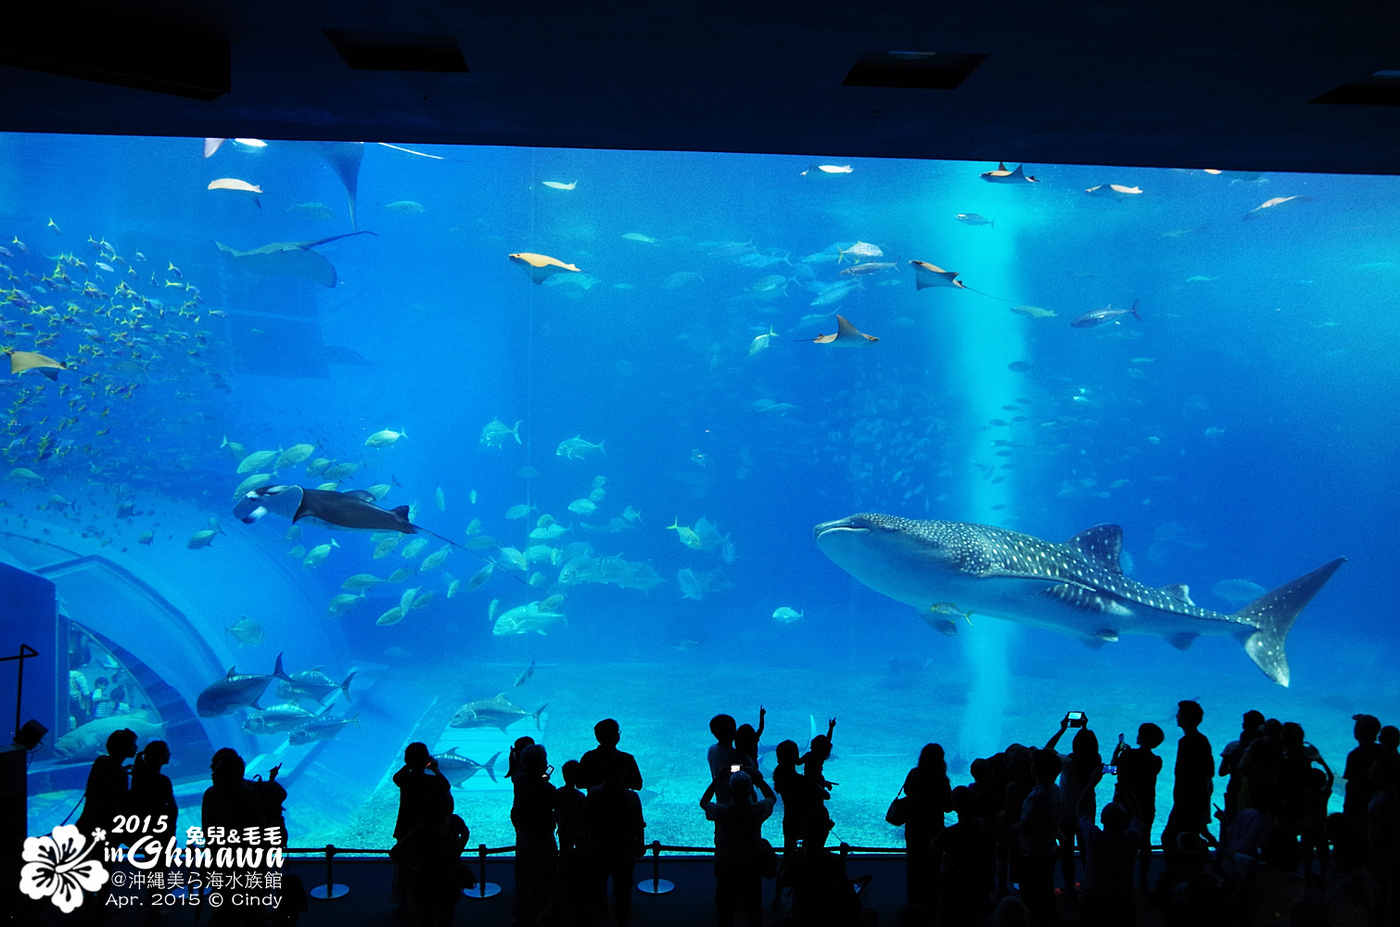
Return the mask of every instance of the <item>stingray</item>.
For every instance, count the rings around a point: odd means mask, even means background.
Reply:
[[[57,374],[59,370],[69,370],[62,363],[38,352],[13,351],[8,353],[10,358],[10,373],[15,374],[32,369],[38,370],[41,374],[51,380],[57,381]]]
[[[997,170],[984,172],[980,175],[985,181],[995,183],[1017,183],[1024,182],[1035,183],[1039,181],[1033,176],[1024,174],[1024,165],[1019,165],[1013,170],[1008,170],[1004,162],[1000,162]]]
[[[843,316],[837,315],[838,330],[835,334],[825,335],[820,334],[811,341],[818,344],[831,344],[837,347],[855,347],[868,345],[878,341],[877,337],[863,333],[850,324]]]
[[[949,287],[961,289],[1006,302],[1012,302],[972,288],[957,279],[959,272],[949,271],[927,262],[910,259],[909,263],[914,266],[916,275],[916,290],[933,287]]]
[[[308,242],[274,242],[249,251],[239,251],[216,241],[216,247],[248,272],[265,275],[287,275],[304,277],[328,288],[333,288],[338,280],[334,266],[323,256],[312,249],[332,241],[361,234],[377,234],[369,231],[359,231]]]

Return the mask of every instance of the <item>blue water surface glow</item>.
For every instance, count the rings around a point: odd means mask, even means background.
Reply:
[[[1400,183],[1394,178],[1028,164],[1038,183],[985,183],[991,164],[755,155],[448,147],[364,145],[353,225],[344,183],[315,143],[225,144],[206,158],[199,139],[0,135],[0,349],[43,352],[70,367],[55,380],[2,373],[0,561],[38,570],[40,561],[99,562],[166,605],[111,604],[50,570],[62,615],[118,647],[96,669],[146,661],[170,692],[136,694],[126,710],[185,704],[225,673],[321,669],[337,683],[354,670],[350,701],[332,692],[329,717],[354,718],[330,739],[304,744],[241,730],[250,708],[179,730],[166,714],[185,823],[196,823],[208,757],[180,754],[193,732],[243,751],[254,772],[283,761],[293,843],[389,846],[396,792],[387,780],[409,740],[495,766],[464,781],[456,800],[477,841],[512,844],[504,750],[522,734],[545,742],[555,766],[591,747],[593,721],[615,716],[647,779],[648,839],[703,845],[711,834],[695,804],[706,783],[707,719],[724,710],[751,724],[767,708],[763,745],[808,738],[836,716],[833,811],[841,839],[870,846],[899,841],[881,814],[926,741],[944,743],[955,782],[967,782],[967,762],[1012,742],[1043,744],[1068,708],[1087,710],[1104,750],[1147,720],[1167,729],[1161,808],[1169,802],[1176,700],[1198,698],[1218,753],[1248,707],[1301,724],[1339,772],[1354,712],[1397,705],[1394,565],[1397,561],[1396,348],[1400,341]],[[840,571],[813,543],[812,525],[860,511],[981,522],[1060,541],[1095,523],[1123,526],[1125,573],[1150,586],[1186,582],[1197,605],[1229,613],[1241,606],[1213,590],[1277,586],[1339,555],[1349,558],[1289,636],[1290,688],[1271,684],[1230,637],[1204,637],[1185,653],[1145,635],[1090,649],[1067,636],[971,614],[951,636]],[[456,543],[496,539],[421,570],[444,541],[375,558],[377,539],[269,517],[245,526],[231,515],[240,459],[229,442],[249,453],[315,447],[266,480],[317,487],[328,465],[357,464],[339,490],[388,485],[384,506],[411,505],[413,521]],[[315,248],[336,269],[335,287],[230,258],[217,249],[318,241],[360,231]],[[31,769],[30,833],[59,822],[82,788],[48,752]],[[563,594],[544,633],[493,634],[493,616]],[[522,713],[506,726],[451,727],[461,706],[501,694]],[[330,613],[349,576],[409,573]],[[536,285],[508,255],[525,252],[575,266]],[[969,288],[916,288],[913,260],[956,271]],[[837,330],[836,312],[875,340],[848,350],[811,341]],[[1106,307],[1138,310],[1095,327],[1071,327],[1078,315]],[[59,697],[51,740],[80,722]],[[225,632],[245,617],[263,628],[258,643]],[[559,447],[576,436],[602,448],[572,460]],[[528,539],[545,515],[567,530],[555,539]],[[488,445],[482,429],[495,418],[519,432]],[[227,177],[260,187],[261,196],[208,186]],[[321,564],[306,569],[299,555],[335,540]],[[489,558],[498,568],[478,589],[466,587]],[[378,448],[365,441],[385,429],[403,436]],[[30,627],[5,629],[9,653]]]

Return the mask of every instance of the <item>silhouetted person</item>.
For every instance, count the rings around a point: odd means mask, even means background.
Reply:
[[[1179,702],[1176,720],[1184,735],[1178,741],[1173,794],[1173,806],[1164,829],[1162,839],[1167,866],[1176,866],[1177,836],[1182,833],[1202,834],[1207,832],[1211,811],[1210,799],[1213,789],[1213,777],[1215,766],[1209,740],[1197,730],[1203,719],[1203,710],[1197,702],[1187,700]]]
[[[782,798],[783,810],[783,850],[779,876],[775,881],[773,905],[776,910],[781,906],[781,893],[784,884],[783,873],[797,850],[808,815],[822,804],[814,799],[811,786],[806,778],[797,768],[799,753],[798,745],[793,740],[784,740],[775,747],[775,764],[772,775],[772,788]]]
[[[605,781],[611,780],[620,784],[625,788],[640,791],[643,787],[643,780],[635,759],[632,754],[619,750],[617,745],[620,741],[620,726],[616,720],[610,718],[599,721],[593,728],[598,747],[585,753],[579,760],[580,768],[580,785],[590,791]]]
[[[756,772],[756,765],[751,763],[749,757],[738,749],[735,744],[737,725],[735,719],[727,714],[720,714],[712,717],[709,728],[717,743],[710,746],[707,751],[707,762],[710,774],[710,780],[715,786],[718,800],[725,802],[729,801],[728,788],[728,780],[735,767],[749,769]]]
[[[221,748],[211,762],[211,786],[204,791],[201,809],[201,823],[208,845],[216,858],[220,847],[227,846],[234,850],[242,844],[236,837],[230,839],[228,835],[248,827],[262,828],[267,825],[261,802],[251,783],[244,779],[246,768],[244,759],[232,748]],[[262,919],[261,907],[226,904],[214,911],[211,920],[215,923],[257,923]],[[225,836],[221,841],[211,833],[211,828],[222,828]],[[240,869],[226,871],[227,876],[240,874]]]
[[[1278,719],[1270,718],[1265,721],[1261,733],[1251,741],[1240,762],[1239,772],[1244,782],[1237,798],[1238,811],[1253,808],[1269,815],[1277,815],[1280,809],[1281,797],[1280,789],[1283,772],[1284,758],[1283,725]]]
[[[762,861],[759,843],[762,823],[771,815],[776,799],[775,793],[761,777],[755,780],[742,770],[731,773],[729,781],[730,801],[721,803],[710,800],[717,790],[712,782],[700,799],[700,805],[708,819],[715,822],[715,860],[717,925],[723,927],[734,924],[736,912],[743,912],[749,927],[760,927],[762,920]],[[755,782],[763,798],[755,802],[753,795]]]
[[[512,922],[515,927],[535,927],[553,891],[558,854],[555,838],[556,810],[556,790],[550,782],[546,749],[543,745],[535,744],[525,748],[520,761],[510,818],[516,833],[515,888]]]
[[[450,792],[429,792],[422,807],[422,819],[404,835],[396,848],[409,876],[407,888],[409,903],[420,927],[450,927],[455,909],[464,888],[475,886],[475,876],[461,858],[470,836],[469,829],[463,820],[453,812],[454,802]]]
[[[536,743],[533,737],[527,735],[516,738],[508,752],[508,767],[504,777],[511,780],[514,786],[518,788],[519,778],[518,772],[523,755],[526,748]]]
[[[1018,743],[1012,743],[1000,755],[1005,784],[998,831],[998,893],[1004,894],[1011,884],[1018,884],[1021,880],[1020,874],[1022,858],[1019,849],[1019,838],[1012,830],[1022,817],[1024,801],[1034,786],[1034,781],[1031,771],[1031,749]]]
[[[172,759],[166,741],[150,741],[136,757],[132,767],[130,783],[123,814],[137,816],[143,824],[142,834],[155,836],[163,846],[171,836],[177,836],[178,807],[174,795],[172,781],[160,770]]]
[[[645,848],[644,822],[640,798],[630,783],[640,783],[640,775],[631,756],[614,750],[613,768],[603,770],[601,781],[590,789],[583,805],[582,818],[592,863],[594,888],[589,892],[589,898],[605,897],[607,880],[611,879],[615,918],[620,927],[625,927],[630,922],[632,881],[635,865]]]
[[[1400,752],[1400,729],[1393,725],[1385,725],[1380,730],[1378,737],[1378,743],[1386,750],[1392,753]]]
[[[735,732],[733,741],[735,749],[747,759],[746,765],[758,770],[759,743],[765,727],[766,710],[760,705],[759,718],[759,723],[757,728],[747,724],[740,725]]]
[[[1368,805],[1375,789],[1369,774],[1376,756],[1384,750],[1376,740],[1381,728],[1380,719],[1368,714],[1355,714],[1353,735],[1358,745],[1348,754],[1343,773],[1345,784],[1343,811],[1347,816],[1353,832],[1361,839],[1361,851],[1363,855],[1369,853],[1366,822]]]
[[[577,786],[578,762],[570,759],[561,766],[561,774],[564,785],[556,790],[555,803],[559,851],[559,861],[555,891],[550,907],[550,922],[561,927],[584,927],[591,923],[589,884],[591,872],[583,823],[585,795]]]
[[[1133,927],[1136,923],[1136,905],[1132,895],[1134,860],[1142,843],[1144,823],[1136,809],[1137,804],[1129,788],[1119,788],[1125,802],[1115,800],[1104,807],[1101,818],[1102,830],[1094,822],[1096,802],[1095,789],[1103,774],[1101,769],[1091,777],[1078,802],[1079,828],[1085,851],[1081,927]]]
[[[1177,838],[1170,857],[1174,861],[1164,871],[1153,888],[1150,899],[1153,906],[1163,910],[1167,927],[1222,927],[1226,922],[1228,898],[1220,879],[1207,869],[1206,843],[1201,836],[1193,832],[1182,832]]]
[[[1368,866],[1377,883],[1376,915],[1373,923],[1393,924],[1400,920],[1400,899],[1397,895],[1400,879],[1400,794],[1400,757],[1381,750],[1372,761],[1371,776],[1373,791],[1367,810],[1367,841],[1369,849]]]
[[[861,902],[847,873],[844,858],[826,848],[825,844],[833,824],[825,808],[819,805],[809,812],[802,825],[801,846],[779,880],[791,892],[792,906],[789,924],[793,927],[858,927],[861,917]]]
[[[823,802],[830,797],[829,788],[837,784],[824,779],[824,764],[830,758],[833,748],[832,738],[837,719],[831,718],[825,735],[816,735],[811,739],[809,751],[798,759],[798,765],[804,766],[804,773]]]
[[[1076,811],[1079,799],[1094,777],[1101,773],[1103,762],[1096,735],[1089,729],[1087,716],[1077,712],[1080,716],[1079,728],[1073,737],[1071,753],[1059,755],[1062,765],[1059,783],[1063,797],[1064,816],[1061,822],[1060,863],[1065,898],[1076,902],[1074,847],[1079,838],[1078,820]],[[1061,737],[1071,725],[1070,713],[1066,714],[1058,730],[1046,744],[1045,749],[1054,750]]]
[[[1250,743],[1260,734],[1266,718],[1261,712],[1252,709],[1245,712],[1242,718],[1241,731],[1237,739],[1228,743],[1222,752],[1218,775],[1228,778],[1224,796],[1224,818],[1221,826],[1228,828],[1229,822],[1235,815],[1238,794],[1243,784],[1243,778],[1239,773],[1240,763]]]
[[[1327,815],[1326,826],[1327,840],[1332,844],[1333,850],[1326,870],[1324,884],[1325,923],[1329,925],[1362,925],[1373,923],[1372,916],[1377,905],[1379,889],[1376,880],[1366,867],[1364,855],[1361,851],[1363,840],[1351,832],[1351,826],[1345,814],[1339,812]]]
[[[951,790],[950,801],[958,821],[938,832],[932,842],[932,850],[936,858],[941,858],[941,880],[937,898],[938,923],[942,925],[977,925],[991,908],[995,884],[995,864],[992,828],[985,818],[979,815],[977,798],[969,787],[960,786]]]
[[[1062,793],[1055,781],[1061,772],[1061,762],[1054,750],[1038,750],[1033,753],[1030,763],[1033,785],[1023,802],[1019,819],[1011,828],[1018,841],[1020,896],[1031,913],[1031,922],[1037,926],[1056,923],[1054,873],[1058,852],[1057,839],[1064,814]]]
[[[107,738],[105,755],[98,756],[93,762],[87,780],[84,796],[84,809],[76,824],[80,831],[91,836],[96,829],[104,830],[108,836],[107,843],[114,845],[123,842],[113,834],[114,820],[121,813],[128,794],[128,767],[123,763],[136,755],[137,734],[133,731],[123,728],[112,732]]]
[[[393,781],[399,790],[399,804],[393,836],[399,842],[434,813],[440,818],[440,796],[450,793],[451,783],[439,770],[425,743],[414,742],[407,745],[404,751],[404,765],[393,775]],[[400,905],[407,905],[409,876],[396,857],[391,892],[391,901]]]
[[[1125,804],[1127,799],[1120,793],[1129,792],[1137,801],[1137,810],[1142,822],[1141,837],[1138,853],[1139,886],[1145,891],[1149,889],[1149,872],[1151,864],[1151,830],[1155,820],[1157,779],[1163,764],[1162,758],[1153,752],[1166,738],[1159,725],[1149,722],[1140,725],[1136,739],[1137,747],[1133,749],[1120,742],[1110,763],[1117,768],[1117,786],[1114,800]]]
[[[939,859],[931,844],[944,828],[944,813],[952,810],[951,785],[948,777],[944,751],[940,744],[930,743],[922,747],[917,765],[909,771],[902,787],[907,799],[908,814],[905,826],[906,858],[906,901],[931,913],[937,910],[939,886]]]

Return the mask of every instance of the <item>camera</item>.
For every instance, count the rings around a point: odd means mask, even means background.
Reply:
[[[1087,715],[1082,711],[1067,711],[1066,719],[1069,727],[1084,727],[1087,723]]]

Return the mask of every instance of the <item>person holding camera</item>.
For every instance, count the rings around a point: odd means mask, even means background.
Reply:
[[[450,798],[450,781],[442,775],[426,744],[421,742],[412,742],[404,750],[404,766],[395,773],[392,780],[400,792],[399,808],[393,833],[395,841],[402,841],[430,816],[443,817],[439,813],[441,796],[446,795]],[[409,903],[410,874],[396,858],[391,891],[391,901],[403,907]]]
[[[1071,728],[1076,728],[1070,754],[1059,754],[1062,766],[1059,783],[1064,799],[1064,814],[1061,821],[1060,858],[1064,897],[1071,902],[1077,901],[1074,852],[1077,839],[1082,854],[1083,844],[1079,837],[1076,811],[1080,796],[1101,773],[1103,764],[1096,735],[1089,729],[1087,715],[1081,711],[1069,711],[1061,722],[1059,729],[1045,745],[1045,750],[1053,750],[1065,732]]]

